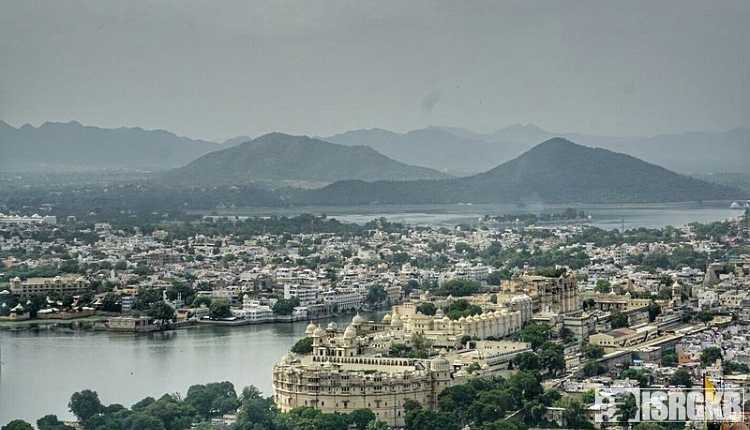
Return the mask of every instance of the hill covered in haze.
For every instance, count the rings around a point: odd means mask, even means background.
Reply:
[[[211,142],[181,137],[163,130],[145,130],[141,128],[124,128],[110,129],[86,126],[74,121],[65,123],[47,122],[38,127],[27,125],[17,128],[0,121],[0,171],[26,171],[45,170],[78,171],[106,169],[135,169],[156,170],[167,169],[183,165],[208,152],[219,149],[221,145]]]
[[[744,195],[740,190],[681,175],[625,154],[579,145],[562,138],[552,138],[534,147],[520,156],[483,173],[467,177],[447,180],[402,182],[383,181],[371,183],[359,181],[342,181],[320,189],[300,193],[296,199],[306,204],[318,204],[345,205],[379,203],[403,204],[408,203],[510,203],[533,202],[556,203],[590,203],[671,202],[730,199]]]
[[[381,129],[366,129],[350,131],[325,138],[325,140],[346,145],[367,145],[392,158],[413,164],[464,175],[481,172],[514,158],[543,141],[557,136],[561,136],[584,145],[603,148],[641,158],[681,173],[744,172],[750,164],[750,130],[741,128],[722,132],[691,132],[644,137],[615,137],[570,133],[552,133],[531,124],[527,125],[516,124],[490,133],[479,133],[460,128],[444,127],[430,127],[403,133],[397,133]]]
[[[303,136],[295,136],[279,133],[270,133],[245,143],[207,154],[183,167],[170,171],[164,175],[164,180],[173,183],[198,184],[239,184],[253,182],[282,182],[303,185],[307,183],[327,183],[347,179],[353,179],[369,181],[380,180],[404,180],[444,178],[448,175],[427,168],[412,166],[391,159],[366,146],[343,146]]]

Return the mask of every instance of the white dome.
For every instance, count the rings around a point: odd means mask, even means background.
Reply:
[[[352,322],[352,324],[357,325],[359,325],[365,322],[364,318],[359,315],[359,313],[358,313],[353,317]]]
[[[314,333],[317,328],[318,328],[317,325],[312,322],[310,322],[306,328],[305,331],[305,335],[310,336]]]
[[[334,331],[338,329],[338,326],[336,322],[330,322],[327,326],[327,330],[329,330]]]
[[[322,328],[318,327],[313,331],[312,337],[316,338],[320,338],[325,336],[325,332]]]
[[[356,331],[353,325],[349,325],[346,329],[344,333],[344,338],[347,339],[352,339],[356,337]]]
[[[383,318],[383,322],[385,323],[389,323],[391,320],[391,315],[389,314],[385,314],[385,316]]]

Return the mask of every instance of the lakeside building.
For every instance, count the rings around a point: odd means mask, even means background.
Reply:
[[[486,302],[483,314],[452,321],[440,311],[433,316],[426,316],[416,312],[416,303],[407,303],[393,307],[393,314],[387,314],[381,322],[366,321],[359,315],[355,316],[345,330],[341,331],[335,323],[331,323],[324,329],[311,322],[304,334],[312,339],[312,353],[300,355],[289,353],[275,365],[273,371],[274,401],[282,412],[303,406],[314,407],[326,412],[349,412],[361,408],[370,408],[378,419],[398,428],[404,425],[404,401],[413,400],[428,408],[436,407],[438,394],[449,386],[460,384],[471,378],[496,374],[507,369],[510,361],[518,354],[530,351],[529,343],[513,341],[473,341],[471,349],[462,349],[461,338],[467,335],[481,339],[502,337],[517,332],[531,317],[532,300],[524,295],[515,295],[497,304]],[[395,345],[413,347],[423,341],[430,345],[430,351],[439,355],[428,358],[392,357],[390,353]]]
[[[24,298],[37,295],[47,295],[54,292],[63,295],[71,295],[85,290],[89,287],[89,282],[85,277],[78,275],[63,275],[52,277],[45,277],[29,278],[22,281],[18,276],[10,280],[10,289],[11,293]]]
[[[0,212],[0,224],[17,224],[21,225],[28,224],[44,224],[55,225],[57,222],[57,218],[54,216],[41,216],[37,214],[30,216],[7,215]]]

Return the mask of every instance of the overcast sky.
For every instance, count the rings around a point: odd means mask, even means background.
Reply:
[[[299,134],[325,135],[349,129],[378,127],[404,131],[429,125],[463,126],[485,132],[514,123],[534,123],[546,129],[614,135],[644,135],[687,130],[718,130],[750,125],[750,1],[652,1],[495,1],[491,2],[361,1],[138,1],[0,0],[0,118],[14,125],[73,120],[106,127],[131,126],[168,129],[187,136],[214,139],[276,130]]]

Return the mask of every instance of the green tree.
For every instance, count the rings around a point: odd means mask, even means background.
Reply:
[[[313,339],[310,337],[304,337],[296,342],[291,349],[291,352],[299,354],[308,354],[312,352],[313,348]]]
[[[379,285],[369,287],[365,300],[366,303],[370,305],[376,305],[385,302],[387,298],[387,293],[383,287]]]
[[[662,366],[667,367],[674,367],[677,363],[677,357],[675,351],[667,351],[662,354],[661,363]]]
[[[531,348],[535,350],[541,347],[550,337],[551,329],[549,325],[542,323],[537,323],[533,322],[528,324],[519,332],[518,337],[521,341],[531,343]]]
[[[605,294],[611,292],[611,286],[610,281],[602,279],[598,279],[595,286],[595,291],[599,293]]]
[[[531,352],[525,352],[516,356],[513,360],[517,366],[521,371],[537,371],[541,369],[539,357],[535,353]]]
[[[353,411],[349,415],[349,419],[350,423],[354,425],[356,429],[361,430],[367,430],[369,424],[376,421],[376,415],[369,409],[363,408],[365,409],[357,409]]]
[[[629,324],[628,316],[620,312],[613,312],[610,317],[610,322],[612,329],[627,327]]]
[[[718,360],[722,358],[722,352],[721,348],[717,347],[708,347],[702,351],[700,357],[702,366],[705,367],[712,365]]]
[[[542,346],[539,356],[541,366],[549,372],[553,377],[565,371],[566,366],[564,356],[564,351],[561,345],[551,342],[545,342]]]
[[[272,308],[273,313],[277,315],[291,315],[295,307],[300,305],[299,298],[293,297],[289,299],[281,299],[277,300],[274,304]]]
[[[122,308],[119,302],[119,298],[116,294],[112,293],[106,293],[102,300],[102,310],[108,312],[121,312]]]
[[[33,426],[27,422],[19,419],[11,421],[7,424],[0,429],[2,430],[34,430]]]
[[[73,428],[64,424],[62,421],[60,421],[56,415],[47,415],[37,420],[36,422],[38,430],[73,430]]]
[[[564,425],[566,428],[585,429],[593,427],[586,417],[586,410],[583,404],[578,400],[572,397],[561,397],[554,405],[565,409],[563,413]]]
[[[437,309],[434,303],[430,302],[423,302],[418,305],[416,310],[424,315],[431,316],[435,315]]]
[[[672,385],[690,387],[692,386],[692,377],[689,371],[683,368],[681,368],[676,370],[669,380]]]
[[[96,392],[89,390],[82,390],[84,391],[77,392],[72,395],[68,405],[70,410],[81,422],[85,422],[92,417],[98,414],[102,411],[103,407]]]
[[[616,414],[620,423],[627,427],[630,419],[634,418],[638,410],[638,406],[635,398],[633,394],[629,393],[624,396],[624,397],[617,405],[617,412]]]
[[[391,429],[385,422],[375,420],[377,421],[371,421],[366,428],[366,430],[391,430]]]
[[[204,418],[208,418],[225,414],[236,410],[240,403],[232,382],[226,382],[212,383],[201,385],[194,385],[189,388],[184,401],[196,411],[198,415]]]
[[[212,300],[209,310],[209,315],[211,319],[221,319],[228,318],[232,316],[231,309],[228,301],[222,299]]]
[[[160,324],[171,323],[175,318],[175,310],[169,305],[163,301],[158,301],[153,303],[152,303],[148,310],[147,314],[156,321]]]

